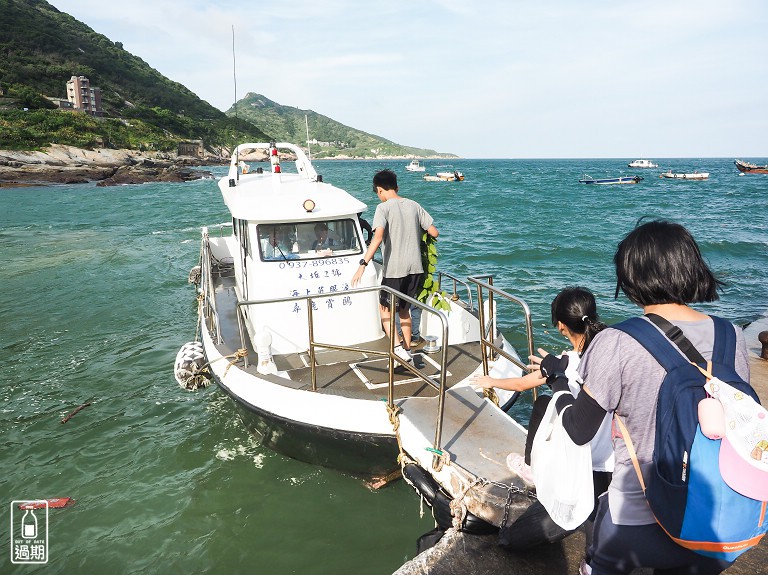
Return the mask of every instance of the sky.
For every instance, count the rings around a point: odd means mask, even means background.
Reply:
[[[656,158],[686,157],[766,158],[768,148],[768,2],[757,0],[300,0],[281,2],[186,0],[136,0],[105,3],[101,0],[48,0],[54,7],[75,17],[224,112],[249,92],[259,93],[280,104],[314,111],[349,126],[401,144],[474,158]]]

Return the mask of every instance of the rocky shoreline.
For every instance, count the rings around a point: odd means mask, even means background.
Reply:
[[[18,151],[0,150],[0,187],[45,186],[55,184],[75,184],[96,182],[96,186],[108,186],[154,182],[181,182],[213,177],[210,172],[198,168],[204,166],[228,164],[230,159],[217,156],[196,157],[182,156],[167,152],[143,152],[135,150],[117,150],[104,148],[91,150],[55,144],[42,151]],[[337,156],[326,160],[365,159],[410,160],[415,156],[362,158],[343,156]],[[264,162],[269,160],[266,152],[257,151],[241,158],[246,161]],[[446,159],[442,157],[429,157],[423,159]]]
[[[166,182],[181,182],[212,177],[210,172],[195,168],[200,166],[220,164],[227,160],[217,157],[182,157],[172,153],[106,149],[88,150],[60,145],[53,145],[43,151],[14,151],[0,150],[0,187],[34,186],[56,184],[73,184],[97,182],[98,187],[161,181]]]

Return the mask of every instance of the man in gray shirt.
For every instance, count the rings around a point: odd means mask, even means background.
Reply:
[[[439,233],[433,222],[432,217],[415,201],[399,196],[396,174],[390,170],[384,170],[375,174],[373,181],[373,189],[381,202],[376,208],[372,225],[374,234],[369,246],[351,282],[354,287],[358,284],[366,266],[370,262],[379,246],[382,245],[383,263],[383,275],[382,284],[414,298],[423,282],[423,270],[421,254],[421,238],[424,231],[434,238],[438,237]],[[403,360],[410,361],[410,349],[412,329],[412,322],[410,314],[410,304],[402,300],[398,300],[397,310],[402,332],[402,340],[398,337],[395,353]],[[390,310],[389,293],[382,291],[380,295],[380,312],[385,333],[389,336]]]

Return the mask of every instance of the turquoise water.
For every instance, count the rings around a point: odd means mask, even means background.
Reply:
[[[417,496],[402,481],[375,492],[353,478],[286,458],[263,447],[245,431],[230,400],[214,387],[192,394],[178,388],[171,367],[179,346],[195,337],[196,303],[186,275],[197,262],[200,226],[230,221],[213,180],[180,184],[153,184],[107,188],[90,185],[0,189],[0,258],[2,262],[0,344],[5,366],[0,392],[3,505],[0,512],[0,573],[330,573],[389,574],[414,555],[416,537],[432,528],[430,515],[420,518]],[[680,171],[710,171],[708,182],[659,180],[661,169],[633,171],[625,167],[628,160],[462,160],[425,162],[430,173],[455,168],[465,173],[465,182],[427,182],[404,170],[407,161],[328,161],[315,163],[325,180],[345,188],[371,206],[366,214],[372,219],[375,198],[369,181],[376,170],[389,166],[399,174],[401,193],[418,201],[432,214],[440,231],[440,267],[461,276],[493,274],[496,286],[526,299],[533,312],[536,344],[557,351],[565,345],[549,324],[549,301],[562,286],[580,284],[594,289],[603,319],[610,323],[636,312],[623,296],[615,301],[612,256],[617,243],[642,215],[678,220],[692,230],[712,268],[728,283],[719,301],[703,308],[744,324],[763,315],[768,307],[768,176],[739,176],[731,159],[657,160],[662,167]],[[38,567],[10,564],[10,501],[66,496],[76,499],[75,506],[49,511],[49,563]],[[585,172],[594,177],[639,174],[646,178],[638,185],[587,187],[577,182]],[[515,342],[519,320],[502,310],[501,328]],[[60,419],[86,401],[91,403],[64,425]]]

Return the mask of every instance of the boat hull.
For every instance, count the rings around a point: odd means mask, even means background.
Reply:
[[[636,177],[607,178],[605,179],[583,179],[578,181],[583,184],[592,185],[602,185],[625,184],[635,184],[642,180],[642,178]]]
[[[671,173],[667,172],[660,175],[661,178],[670,179],[695,180],[705,180],[709,178],[709,173]]]
[[[231,349],[217,346],[204,321],[201,326],[203,347],[213,380],[235,403],[245,427],[270,449],[292,458],[349,473],[362,478],[382,478],[397,470],[398,443],[387,419],[385,405],[380,401],[366,401],[328,395],[301,389],[290,389],[270,379],[269,374],[261,377],[245,371],[241,360],[228,364]],[[355,421],[355,417],[362,413],[364,422]]]
[[[300,461],[345,472],[355,476],[368,479],[386,477],[398,469],[397,458],[398,451],[396,439],[392,434],[369,434],[324,427],[290,419],[248,403],[217,380],[217,384],[234,402],[240,413],[243,423],[250,433],[259,438],[262,444],[277,452]]]
[[[760,166],[743,162],[736,160],[735,164],[737,168],[741,173],[762,174],[768,174],[768,165]]]

